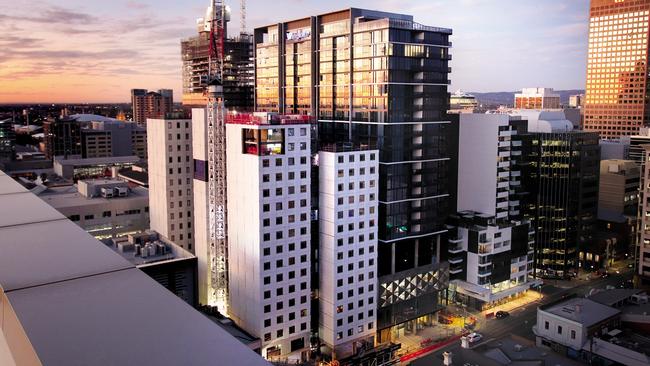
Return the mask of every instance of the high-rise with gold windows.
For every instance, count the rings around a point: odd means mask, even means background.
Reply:
[[[376,281],[372,288],[357,288],[339,295],[348,300],[346,310],[357,312],[357,319],[376,317],[376,322],[365,325],[373,328],[380,343],[391,341],[436,322],[435,312],[441,308],[440,297],[448,282],[448,265],[440,259],[441,236],[446,232],[445,223],[449,213],[454,211],[455,170],[456,133],[457,123],[450,122],[448,84],[451,30],[418,24],[408,15],[353,8],[270,25],[255,29],[255,110],[291,114],[310,114],[318,119],[318,130],[312,133],[315,148],[337,143],[378,149],[378,228],[377,246],[377,271],[370,274]],[[346,340],[369,329],[353,329],[354,322],[339,313],[334,321]],[[333,207],[342,215],[349,212],[355,197],[350,197]],[[349,245],[356,245],[362,236],[352,234],[350,243],[342,243],[338,254],[348,256]],[[318,216],[331,207],[320,209],[318,197],[312,198],[313,218],[318,226]],[[355,260],[348,270],[355,271],[374,264]],[[318,159],[314,155],[312,177],[318,176]],[[361,310],[368,303],[377,306],[364,314]],[[341,276],[337,281],[353,283],[356,279]],[[314,299],[318,301],[318,284],[314,284]],[[318,238],[312,237],[312,248],[318,248]],[[343,232],[357,233],[345,226]],[[318,333],[317,323],[312,329]],[[376,290],[376,296],[368,295]]]
[[[640,127],[647,127],[650,123],[650,102],[648,90],[648,42],[649,38],[648,27],[650,20],[650,0],[591,0],[590,13],[589,38],[584,127],[586,131],[598,132],[602,138],[608,139],[637,134]]]

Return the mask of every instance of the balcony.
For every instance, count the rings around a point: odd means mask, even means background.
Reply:
[[[451,258],[447,261],[451,264],[455,264],[453,265],[459,264],[463,262],[463,258],[461,257],[455,257]]]
[[[463,267],[461,266],[451,266],[449,269],[450,274],[457,274],[462,273],[463,269]]]
[[[463,245],[453,245],[455,246],[450,246],[448,249],[448,253],[455,254],[463,252],[464,250],[462,246]]]
[[[478,277],[486,277],[492,274],[491,271],[491,269],[484,270],[480,270],[480,268],[478,272]]]
[[[462,238],[463,237],[455,235],[457,236],[453,236],[453,235],[449,237],[448,241],[451,243],[460,243],[462,242]]]

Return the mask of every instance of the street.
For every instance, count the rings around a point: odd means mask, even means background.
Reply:
[[[548,280],[542,288],[543,298],[520,308],[510,311],[510,316],[503,319],[488,319],[483,321],[480,328],[475,330],[483,335],[483,342],[502,338],[513,334],[535,341],[532,327],[536,322],[536,310],[538,306],[558,300],[563,296],[574,294],[584,296],[593,288],[604,289],[607,285],[616,286],[624,280],[631,279],[632,275],[630,270],[621,268],[621,274],[613,274],[608,277],[589,280],[562,281]],[[454,342],[410,363],[413,366],[428,366],[442,364],[442,353],[446,351],[460,351],[460,342]]]

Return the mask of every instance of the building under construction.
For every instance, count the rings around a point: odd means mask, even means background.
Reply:
[[[252,111],[253,107],[254,74],[252,37],[243,32],[236,37],[224,37],[223,78],[224,96],[227,110]],[[197,27],[198,35],[181,41],[181,52],[183,63],[183,90],[182,103],[185,108],[200,107],[205,107],[207,101],[205,93],[205,89],[208,79],[210,29],[209,14],[205,18],[197,18]],[[226,12],[226,25],[229,18]]]

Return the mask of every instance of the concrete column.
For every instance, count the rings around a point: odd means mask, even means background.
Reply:
[[[395,243],[391,243],[391,274],[394,274],[395,272],[395,254],[396,252]]]
[[[415,263],[414,261],[415,267],[418,267],[419,265],[419,261],[418,263],[419,257],[418,253],[419,249],[419,244],[420,240],[418,239],[416,239],[415,242],[415,248],[414,257]]]

